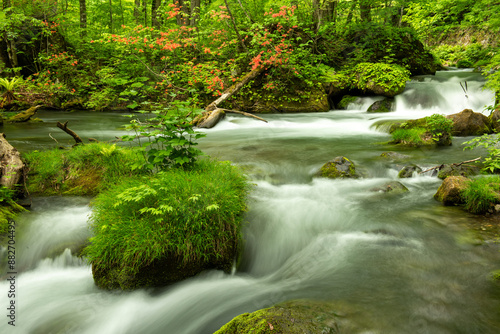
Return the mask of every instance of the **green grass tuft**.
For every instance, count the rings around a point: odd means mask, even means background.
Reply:
[[[143,159],[141,153],[135,150],[105,143],[93,143],[74,147],[70,150],[61,150],[57,149],[44,151],[34,151],[24,154],[24,159],[29,167],[27,186],[30,194],[57,195],[61,194],[74,195],[93,195],[119,182],[123,177],[138,174],[130,167]]]
[[[426,133],[426,129],[418,127],[407,129],[403,128],[399,128],[395,130],[391,133],[394,142],[404,144],[402,145],[414,146],[423,145],[427,143],[422,139],[425,133]]]
[[[155,260],[173,254],[187,260],[203,260],[212,257],[220,258],[233,251],[234,243],[239,237],[242,215],[246,208],[245,202],[248,184],[240,170],[226,162],[216,162],[208,160],[200,160],[192,170],[173,169],[150,176],[131,178],[97,196],[92,203],[93,211],[91,216],[92,228],[94,235],[91,239],[91,244],[83,251],[95,270],[117,267],[135,274],[140,267],[149,265]]]
[[[487,212],[494,204],[500,203],[500,176],[496,175],[494,176],[490,176],[477,178],[471,181],[466,189],[464,189],[462,193],[465,203],[465,209],[470,212],[478,214]]]

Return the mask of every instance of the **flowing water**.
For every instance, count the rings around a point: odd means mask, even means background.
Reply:
[[[343,333],[498,333],[500,329],[500,293],[488,279],[490,271],[500,268],[500,251],[495,243],[476,244],[466,225],[475,218],[458,208],[443,207],[432,198],[441,181],[435,177],[423,176],[401,180],[410,192],[397,196],[373,192],[372,188],[397,178],[398,167],[378,157],[385,151],[397,151],[411,156],[410,160],[424,168],[448,162],[459,162],[477,156],[477,152],[463,151],[461,143],[469,138],[455,138],[451,147],[407,149],[387,144],[389,136],[374,129],[372,125],[378,120],[418,118],[436,113],[449,114],[470,108],[477,112],[493,102],[493,93],[481,89],[483,83],[479,75],[463,70],[416,78],[409,83],[404,93],[396,98],[396,111],[388,114],[369,114],[363,111],[378,98],[363,98],[347,110],[316,114],[274,114],[265,116],[269,123],[230,115],[215,128],[209,130],[200,145],[205,152],[219,159],[230,160],[243,167],[254,183],[244,230],[245,247],[241,266],[231,276],[214,270],[161,290],[120,293],[101,291],[94,286],[90,268],[80,259],[72,255],[88,238],[87,218],[89,198],[35,198],[32,211],[19,217],[16,244],[18,274],[16,303],[17,309],[16,328],[8,327],[5,315],[0,325],[0,333],[162,333],[183,334],[212,333],[239,313],[250,312],[284,301],[302,298],[327,301],[338,307]],[[61,142],[70,142],[69,137],[53,126],[56,121],[66,121],[80,136],[108,140],[122,134],[119,125],[124,122],[119,114],[42,112],[40,116],[44,123],[5,126],[4,130],[12,144],[22,150],[41,149],[57,145],[48,133]],[[315,178],[314,174],[323,163],[339,155],[347,156],[357,164],[364,177],[356,180],[332,180]],[[6,310],[8,285],[4,280],[0,285],[2,309]],[[467,81],[467,98],[459,83]]]

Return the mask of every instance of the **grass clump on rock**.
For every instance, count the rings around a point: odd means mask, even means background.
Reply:
[[[27,183],[28,191],[32,194],[55,195],[95,195],[100,191],[120,181],[123,177],[138,174],[131,167],[134,163],[142,160],[143,156],[137,150],[122,148],[118,146],[105,143],[94,143],[83,145],[79,145],[69,150],[56,149],[44,151],[34,151],[24,154],[24,159],[29,168]]]
[[[205,269],[219,269],[229,272],[238,253],[242,215],[246,208],[245,202],[248,185],[244,176],[238,169],[227,162],[217,162],[209,160],[199,160],[191,170],[174,168],[149,176],[130,179],[98,195],[92,203],[93,213],[90,218],[94,235],[89,246],[83,251],[92,265],[95,283],[99,286],[106,289],[120,288],[126,290],[149,286],[164,286],[194,275]]]

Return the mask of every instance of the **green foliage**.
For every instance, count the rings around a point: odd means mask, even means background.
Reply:
[[[133,274],[137,269],[165,256],[178,256],[185,260],[202,260],[222,257],[231,250],[234,240],[238,238],[241,224],[241,215],[245,208],[245,199],[248,188],[246,180],[240,171],[229,163],[201,160],[194,165],[192,170],[174,169],[163,171],[149,177],[128,179],[96,197],[92,204],[93,210],[91,219],[94,236],[84,253],[95,268],[125,268]]]
[[[14,77],[10,79],[10,80],[6,78],[0,78],[0,90],[4,91],[3,96],[2,94],[2,99],[0,102],[0,107],[5,104],[9,104],[15,99],[14,92],[16,88],[17,87],[23,83],[23,78],[21,77]]]
[[[465,209],[470,212],[478,214],[487,212],[494,205],[500,202],[500,176],[496,175],[494,176],[480,177],[473,180],[468,184],[467,188],[464,189],[461,194],[465,202]]]
[[[499,134],[495,134],[491,135],[486,134],[480,137],[476,137],[469,141],[462,143],[467,146],[463,149],[474,149],[480,147],[484,147],[487,152],[487,156],[481,160],[482,164],[483,164],[482,171],[486,173],[496,173],[500,172],[500,155],[499,138]]]
[[[434,114],[425,118],[428,128],[428,129],[431,134],[434,141],[439,141],[441,137],[448,136],[451,140],[451,134],[453,127],[453,121],[440,114]]]
[[[402,92],[405,87],[410,75],[409,71],[397,65],[386,64],[382,63],[359,63],[353,68],[351,75],[353,80],[351,84],[358,89],[365,90],[371,87],[380,87],[382,88],[392,96]]]
[[[121,138],[126,141],[137,141],[142,148],[145,160],[144,163],[134,165],[134,168],[138,168],[152,171],[156,171],[169,168],[191,168],[194,164],[199,156],[203,155],[203,152],[196,148],[197,143],[196,140],[206,135],[193,130],[192,120],[201,112],[201,110],[191,107],[185,102],[177,102],[172,103],[168,109],[155,111],[153,112],[156,116],[143,122],[136,118],[126,128],[135,132],[135,135],[126,135]],[[142,142],[140,138],[147,138],[147,142]]]
[[[115,145],[100,143],[91,143],[93,144],[80,145],[68,150],[55,149],[44,151],[33,151],[25,154],[24,158],[29,168],[29,176],[27,182],[28,190],[33,194],[53,195],[58,194],[85,195],[93,195],[104,189],[112,186],[125,176],[135,175],[138,171],[133,171],[131,165],[141,162],[141,154],[137,150],[121,148]]]

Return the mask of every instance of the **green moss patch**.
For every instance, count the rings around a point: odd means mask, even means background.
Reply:
[[[311,333],[339,333],[337,321],[338,317],[334,311],[332,306],[327,302],[301,300],[283,303],[251,313],[246,313],[238,316],[218,330],[215,334],[237,334],[244,333],[251,334],[278,333],[288,334]]]
[[[227,162],[216,162],[205,160],[198,162],[193,170],[173,169],[158,173],[153,176],[131,178],[99,194],[92,203],[93,211],[91,219],[94,236],[90,240],[91,244],[83,251],[92,265],[96,283],[104,287],[119,287],[127,289],[138,287],[138,278],[149,287],[176,280],[165,276],[169,274],[161,267],[174,269],[170,274],[175,274],[178,280],[196,274],[199,269],[209,269],[213,263],[217,263],[216,268],[221,269],[229,263],[229,268],[237,252],[242,215],[246,208],[246,196],[248,185],[241,171]],[[155,276],[161,271],[162,276],[156,280],[144,276],[144,272],[150,272]],[[187,275],[179,275],[176,271],[187,269]]]
[[[132,149],[122,148],[115,145],[103,143],[91,143],[93,144],[80,145],[68,150],[61,150],[57,149],[45,151],[33,151],[24,155],[24,159],[29,168],[27,184],[28,189],[31,194],[52,195],[95,195],[100,191],[118,182],[125,176],[130,176],[137,173],[130,166],[144,158],[140,152]]]

